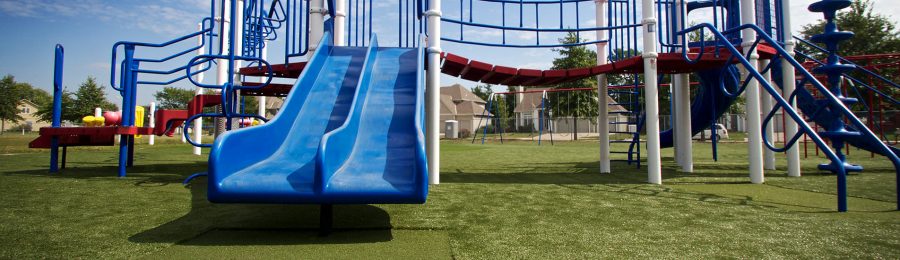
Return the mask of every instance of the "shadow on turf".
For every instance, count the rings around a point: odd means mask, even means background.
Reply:
[[[611,162],[611,174],[599,174],[599,165],[595,162],[591,163],[530,163],[526,166],[496,165],[496,168],[487,168],[468,170],[455,169],[455,171],[444,173],[441,177],[442,182],[451,183],[507,184],[647,184],[646,165],[643,161],[640,169],[634,164],[629,165],[625,162]],[[712,167],[700,173],[685,173],[676,171],[674,166],[666,165],[662,168],[662,179],[674,179],[686,177],[723,178],[746,178],[746,173],[740,174],[738,167],[723,166],[718,168]],[[739,180],[733,181],[720,179],[704,182],[710,184],[742,184],[749,183],[749,180]],[[746,172],[746,165],[742,169]]]
[[[550,184],[574,190],[617,193],[725,205],[770,208],[809,213],[834,213],[834,208],[822,207],[758,199],[753,196],[725,195],[678,190],[666,186],[650,185],[630,185],[634,184],[646,184],[646,164],[639,169],[634,165],[629,165],[624,162],[614,162],[610,174],[596,174],[600,171],[596,163],[533,163],[528,166],[513,166],[499,165],[493,168],[451,172],[442,175],[442,181],[446,183],[491,184]],[[687,173],[676,171],[675,165],[665,165],[662,169],[664,182],[672,184],[750,184],[746,174],[746,166],[709,164],[700,166],[696,173]],[[703,178],[697,181],[694,177]]]
[[[237,245],[286,245],[309,244],[347,244],[384,242],[393,240],[389,214],[382,209],[371,205],[334,205],[334,227],[330,236],[319,237],[319,205],[268,205],[246,204],[211,204],[206,199],[206,186],[205,179],[197,179],[189,188],[192,194],[191,209],[189,213],[172,221],[131,236],[128,241],[139,243],[175,243],[183,245],[208,246]]]
[[[180,164],[142,164],[136,165],[127,169],[127,177],[135,179],[135,185],[145,185],[158,186],[178,183],[179,184],[188,176],[194,173],[206,171],[206,163],[182,163]],[[19,175],[42,176],[61,178],[83,179],[104,178],[117,178],[118,167],[113,165],[90,166],[86,166],[82,164],[68,166],[56,173],[49,173],[46,168],[37,170],[27,170],[5,173],[5,175]]]

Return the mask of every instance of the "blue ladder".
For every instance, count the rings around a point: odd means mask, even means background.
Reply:
[[[627,135],[629,139],[609,138],[610,148],[610,154],[625,154],[628,156],[624,159],[610,159],[610,161],[626,162],[629,165],[635,164],[637,168],[641,167],[640,133],[643,128],[644,117],[641,109],[642,105],[640,97],[641,91],[638,74],[631,74],[632,84],[610,87],[626,87],[624,88],[616,88],[608,90],[608,95],[617,102],[608,104],[609,109],[616,106],[626,109],[623,111],[614,111],[610,110],[609,115],[620,115],[625,117],[626,121],[609,121],[609,133],[616,137],[623,135]],[[623,143],[628,144],[627,150],[613,150],[615,143]]]

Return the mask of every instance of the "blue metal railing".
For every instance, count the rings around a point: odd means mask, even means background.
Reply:
[[[641,5],[635,0],[610,0],[607,12],[608,22],[607,20],[609,48],[610,50],[608,59],[611,61],[617,61],[640,55],[638,44],[638,36],[642,27],[640,19],[637,14],[638,8]]]
[[[820,82],[771,37],[762,29],[754,25],[747,24],[732,28],[721,32],[716,29],[714,25],[703,23],[678,32],[683,35],[696,31],[709,31],[716,39],[716,47],[721,46],[733,54],[730,59],[738,61],[747,71],[749,75],[745,81],[756,80],[762,88],[768,92],[776,101],[774,108],[768,114],[763,123],[764,129],[777,110],[781,109],[800,126],[800,131],[794,136],[781,148],[776,148],[768,139],[766,131],[762,133],[765,146],[775,151],[783,151],[794,145],[801,135],[806,134],[825,154],[828,159],[835,163],[838,180],[838,211],[847,211],[846,176],[843,161],[806,122],[793,108],[790,104],[800,93],[806,93],[803,88],[797,88],[786,101],[773,86],[763,77],[761,71],[755,70],[746,57],[742,56],[737,48],[731,44],[725,34],[736,33],[746,29],[750,29],[758,32],[758,37],[746,53],[751,53],[761,41],[768,43],[777,51],[770,64],[774,64],[779,59],[784,59],[790,64],[821,93],[825,100],[843,116],[852,125],[864,135],[877,140],[876,136],[844,105],[838,97],[833,94]],[[900,175],[900,159],[883,143],[879,142],[878,149],[882,150],[892,162]],[[694,60],[689,57],[685,42],[682,54],[685,60]],[[767,66],[763,71],[772,68]],[[900,200],[898,200],[898,208],[900,208]]]
[[[262,58],[261,50],[266,47],[267,41],[273,41],[277,39],[278,30],[282,28],[286,19],[285,17],[286,11],[281,0],[275,0],[267,7],[264,0],[246,0],[243,16],[244,17],[243,26],[243,56],[252,56]]]
[[[564,32],[574,32],[580,39],[583,32],[610,31],[618,30],[636,35],[641,25],[636,17],[635,0],[610,0],[610,10],[617,8],[628,8],[630,12],[620,12],[629,18],[626,23],[621,23],[610,15],[609,24],[601,27],[591,26],[586,27],[580,23],[582,10],[589,10],[582,3],[593,5],[593,0],[477,0],[458,0],[458,17],[442,16],[441,21],[459,29],[457,37],[449,37],[442,34],[442,40],[459,43],[485,46],[527,48],[543,48],[576,46],[594,44],[608,41],[602,39],[573,43],[541,42],[542,34]],[[499,37],[499,41],[488,41],[466,38],[466,28],[482,31],[496,32]],[[490,23],[484,17],[476,21],[474,9],[491,11],[500,9],[500,23]],[[549,10],[553,8],[558,11],[557,21],[542,25],[542,10]],[[533,39],[533,42],[514,41],[510,39],[511,35],[517,35],[523,38]],[[629,38],[633,43],[623,43],[619,45],[637,46],[637,37]],[[566,22],[567,18],[574,18],[574,22]]]
[[[286,0],[285,9],[285,63],[289,63],[290,58],[299,57],[306,55],[310,45],[310,41],[308,34],[310,28],[309,19],[310,6],[307,1]]]

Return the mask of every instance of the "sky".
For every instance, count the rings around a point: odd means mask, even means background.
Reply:
[[[65,47],[64,84],[68,90],[73,90],[88,77],[96,77],[104,86],[109,86],[111,49],[114,43],[122,40],[160,43],[197,31],[198,22],[209,13],[210,0],[0,0],[0,34],[5,36],[0,44],[0,75],[14,75],[19,82],[26,82],[49,91],[52,85],[53,47],[58,43]],[[444,51],[498,65],[523,68],[549,69],[556,54],[549,48],[507,48],[466,45],[444,41],[442,45]],[[376,1],[374,31],[382,46],[396,45],[397,41],[398,0]],[[572,5],[564,9],[564,27],[590,27],[596,22],[592,3],[582,3],[577,13]],[[540,19],[534,19],[534,8],[526,7],[522,25],[532,27],[539,21],[542,28],[558,26],[559,20],[559,8],[542,8],[539,12]],[[793,31],[821,18],[821,14],[808,12],[805,7],[815,0],[791,0]],[[499,4],[475,2],[473,21],[500,25],[502,21]],[[562,37],[560,33],[543,33],[539,36],[533,33],[507,33],[507,43],[532,44],[538,39],[543,43],[551,43]],[[498,43],[503,35],[497,30],[469,28],[462,29],[465,40]],[[467,0],[461,9],[459,0],[444,0],[442,10],[445,17],[468,20],[470,8]],[[894,0],[873,0],[876,12],[887,16],[896,23],[900,21],[900,9]],[[193,46],[197,43],[192,40],[168,49],[138,49],[138,56],[159,58]],[[144,106],[153,100],[152,94],[162,87],[156,86],[139,86],[138,103]],[[270,46],[270,58],[276,63],[283,62],[284,48],[282,43],[275,43]],[[443,23],[443,36],[458,39],[461,33],[458,25]],[[472,88],[476,83],[443,75],[441,85],[460,84]],[[507,26],[518,26],[518,9],[507,7]],[[117,103],[121,102],[117,92],[107,87],[107,98]],[[177,60],[170,64],[156,68],[171,68],[186,64],[186,60]],[[194,88],[185,81],[172,85],[183,88]],[[585,39],[595,39],[594,33],[584,33]],[[165,80],[165,77],[151,77],[141,79]],[[205,82],[210,83],[212,76],[207,74]],[[705,15],[701,12],[691,17]]]

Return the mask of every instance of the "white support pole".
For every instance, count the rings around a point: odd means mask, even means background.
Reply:
[[[749,170],[749,174],[751,182],[757,184],[764,182],[763,156],[761,130],[761,114],[760,101],[759,82],[751,77],[745,90],[747,125]],[[745,56],[749,57],[749,61],[751,65],[751,70],[758,70],[758,61],[759,57],[755,50],[750,49],[757,37],[756,31],[752,29],[746,29],[742,31],[742,46]],[[742,24],[755,24],[755,2],[746,0],[741,2],[741,16]],[[742,78],[746,80],[749,74],[747,69],[742,69]]]
[[[773,106],[773,101],[771,96],[764,90],[760,88],[760,95],[761,117],[767,115],[768,112],[772,110]],[[775,153],[770,149],[763,147],[764,157],[763,164],[765,170],[776,170],[775,159]],[[761,130],[766,133],[770,140],[776,140],[777,136],[775,136],[774,129],[775,120],[773,120]],[[769,58],[759,61],[760,68],[765,68],[770,62]],[[770,71],[762,75],[764,79],[771,84],[771,71]]]
[[[598,85],[598,131],[600,151],[600,173],[611,173],[610,158],[608,108],[608,79],[606,74],[597,75]],[[608,43],[601,40],[608,40],[608,31],[604,30],[597,30],[597,39],[602,41],[597,44],[597,65],[608,64],[608,52],[607,47]],[[595,0],[596,10],[596,27],[604,27],[607,23],[607,15],[606,10],[608,0]]]
[[[428,20],[427,56],[428,68],[426,80],[426,144],[429,178],[429,184],[440,184],[440,125],[439,120],[440,112],[439,108],[440,90],[440,66],[441,42],[440,38],[441,32],[441,0],[428,0],[430,9],[424,13]]]
[[[235,14],[235,38],[233,43],[235,47],[235,56],[243,56],[244,17],[244,6],[245,0],[237,0],[236,8],[237,12]],[[236,86],[242,86],[241,76],[239,73],[241,67],[242,69],[243,60],[239,59],[235,59],[235,69],[233,77],[233,84]],[[235,113],[242,113],[244,105],[242,101],[241,91],[236,89],[235,94],[236,105],[235,103]],[[232,129],[236,129],[240,127],[240,120],[232,120]]]
[[[675,111],[673,111],[676,120],[674,133],[677,146],[676,154],[678,163],[680,165],[683,172],[693,172],[692,128],[690,102],[690,74],[678,74],[673,76],[673,94]],[[676,13],[676,31],[683,29],[682,22],[686,15],[683,0],[678,0],[673,8],[677,8]],[[676,42],[680,43],[687,40],[680,36],[676,38]]]
[[[793,56],[795,44],[791,29],[790,0],[782,0],[782,17],[783,24],[779,26],[783,29],[782,41],[784,41],[787,54]],[[782,97],[787,100],[796,88],[794,67],[786,60],[782,58],[781,70],[782,68]],[[787,170],[788,176],[795,177],[800,177],[801,175],[799,150],[798,147],[799,144],[795,144],[786,151],[786,155],[788,164]],[[786,138],[790,138],[798,132],[798,128],[797,123],[792,120],[785,120],[784,130]],[[793,102],[791,105],[794,111],[799,111]]]
[[[670,118],[672,129],[672,141],[673,143],[672,147],[674,160],[677,166],[682,166],[682,156],[680,152],[682,147],[679,133],[682,127],[679,121],[679,114],[680,110],[678,102],[681,98],[680,86],[681,82],[679,78],[681,74],[671,75],[671,79],[669,91],[671,105]]]
[[[346,12],[347,0],[334,0],[335,10],[335,16],[337,16],[333,18],[334,25],[333,36],[334,46],[346,46]]]
[[[311,55],[317,48],[323,36],[324,32],[324,17],[327,12],[324,6],[324,0],[310,0],[309,3],[310,8],[309,13],[309,42],[308,51],[307,55]]]
[[[222,8],[224,8],[224,15],[219,19],[222,30],[220,37],[222,44],[220,47],[221,53],[227,54],[227,50],[229,50],[231,42],[228,36],[230,32],[230,12],[231,0],[224,0]],[[226,59],[219,59],[217,62],[217,68],[216,85],[223,86],[228,83],[228,65],[229,61]],[[216,138],[219,135],[224,133],[226,120],[217,117],[216,122]],[[220,113],[223,108],[224,104],[219,105]],[[216,91],[221,93],[221,90]]]
[[[193,141],[198,144],[202,144],[202,126],[203,122],[202,118],[196,120],[192,123],[193,125],[193,135],[194,133]],[[205,72],[201,72],[196,74],[196,82],[202,83],[204,79]],[[193,147],[193,155],[201,155],[201,147]],[[206,48],[199,48],[197,51],[197,56],[206,54]],[[204,90],[202,87],[197,87],[194,95],[202,95]],[[204,42],[202,34],[198,40],[198,46],[202,46]],[[201,31],[203,29],[203,25],[201,22],[198,27]],[[200,66],[198,65],[195,69],[199,70]],[[185,128],[184,131],[188,131]]]
[[[683,172],[693,172],[693,166],[692,129],[692,123],[690,103],[691,103],[690,90],[690,78],[689,74],[680,74],[675,77],[678,84],[678,93],[676,103],[676,117],[679,131],[675,132],[678,136],[680,146],[678,152],[681,156],[681,166]]]
[[[258,107],[257,114],[265,119],[266,115],[266,96],[258,96],[257,99],[258,103]],[[261,51],[261,58],[265,60],[268,60],[268,44],[264,44],[264,45]],[[259,81],[260,83],[264,83],[266,82],[266,78],[264,77],[260,77]]]
[[[150,105],[149,114],[149,118],[148,127],[151,128],[155,128],[155,120],[156,106],[156,102],[151,102]],[[150,145],[154,145],[155,143],[155,134],[150,134],[148,144]],[[94,110],[96,115],[99,110],[101,109],[98,108]]]
[[[658,91],[657,64],[658,54],[656,49],[658,44],[657,31],[656,9],[654,0],[642,0],[642,15],[643,59],[645,87],[645,110],[646,118],[645,123],[647,135],[647,158],[648,182],[654,184],[662,184],[661,169],[660,146],[659,123]]]
[[[677,153],[680,157],[681,172],[694,172],[694,147],[691,126],[691,78],[690,74],[679,74],[674,76],[675,85],[673,90],[679,92],[675,95],[675,117],[678,131],[675,131],[678,140],[678,148]],[[684,0],[678,0],[675,7],[678,9],[675,17],[677,20],[675,26],[679,31],[683,29],[684,20],[687,16],[687,10],[684,9],[685,5]],[[689,40],[680,36],[675,40],[679,43]]]

